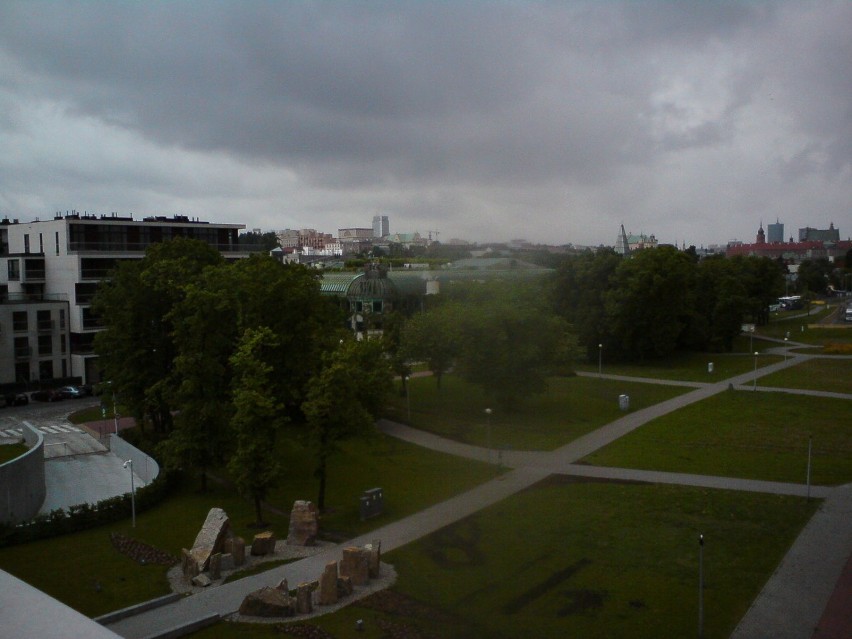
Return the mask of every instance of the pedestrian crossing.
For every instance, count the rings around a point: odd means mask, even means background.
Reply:
[[[53,425],[49,426],[42,426],[35,428],[45,434],[77,433],[81,433],[85,432],[81,429],[71,425]],[[19,439],[24,436],[22,429],[16,428],[9,428],[5,429],[0,429],[0,438],[15,439]]]

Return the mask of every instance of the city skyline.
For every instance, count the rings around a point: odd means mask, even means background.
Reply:
[[[753,3],[582,2],[556,3],[215,3],[93,4],[64,1],[48,3],[11,1],[0,6],[0,142],[7,151],[0,160],[0,218],[41,219],[72,209],[148,216],[177,214],[265,229],[368,227],[373,216],[390,216],[394,230],[487,243],[522,239],[545,244],[612,245],[622,223],[630,233],[655,235],[661,243],[706,245],[753,239],[758,224],[780,219],[787,228],[837,226],[846,238],[852,225],[852,127],[849,118],[852,90],[846,69],[852,60],[852,4],[843,1]]]

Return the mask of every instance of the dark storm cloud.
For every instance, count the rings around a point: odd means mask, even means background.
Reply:
[[[184,205],[213,193],[225,203],[232,188],[234,209],[272,227],[298,223],[297,204],[285,206],[294,222],[278,223],[266,213],[253,215],[251,190],[258,190],[256,207],[295,198],[304,211],[329,211],[325,229],[353,222],[332,217],[360,210],[365,221],[378,208],[428,224],[455,223],[461,232],[476,233],[486,219],[504,237],[525,233],[511,228],[519,207],[551,227],[570,208],[573,215],[602,221],[595,240],[610,242],[614,223],[635,217],[664,227],[696,229],[684,216],[706,219],[737,207],[759,210],[790,205],[791,179],[849,177],[852,148],[851,3],[690,2],[458,3],[436,2],[145,2],[5,2],[0,9],[0,127],[25,158],[9,165],[0,181],[10,207],[28,199],[16,192],[37,188],[38,168],[46,166],[59,180],[97,187],[107,201],[110,179],[153,205],[169,201]],[[33,142],[44,116],[60,143],[98,146],[108,169],[100,174],[95,152],[76,169],[66,157],[50,158]],[[756,184],[724,203],[701,192],[715,182],[714,198],[752,171]],[[838,186],[820,205],[830,210],[849,195],[849,187]],[[158,164],[171,159],[179,166],[163,170]],[[110,143],[99,146],[99,125]],[[275,182],[289,185],[276,195]],[[593,241],[565,236],[561,241]]]

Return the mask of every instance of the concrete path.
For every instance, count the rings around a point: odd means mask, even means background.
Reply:
[[[552,452],[501,451],[501,463],[513,470],[462,494],[348,542],[343,545],[361,545],[380,539],[383,551],[398,548],[519,492],[554,473],[804,496],[807,489],[804,485],[652,471],[595,467],[575,464],[578,460],[658,417],[721,392],[753,382],[756,372],[752,371],[717,383],[696,385],[694,390],[651,407],[628,414]],[[771,637],[807,639],[820,617],[844,564],[852,551],[852,528],[849,524],[852,507],[852,488],[811,487],[811,496],[828,499],[811,521],[741,623],[732,639]],[[342,546],[337,546],[317,555],[184,598],[174,603],[132,616],[108,625],[111,630],[126,638],[154,637],[214,614],[224,616],[236,612],[245,595],[265,585],[273,585],[285,577],[292,584],[316,579],[327,562],[339,559]],[[380,420],[377,427],[387,434],[435,450],[479,461],[495,461],[496,451],[452,441],[393,422]],[[797,364],[810,356],[794,355],[787,360],[757,369],[757,377]],[[794,612],[799,621],[791,634],[782,634],[788,617],[777,613],[780,608]],[[807,589],[810,594],[802,597],[802,589]]]

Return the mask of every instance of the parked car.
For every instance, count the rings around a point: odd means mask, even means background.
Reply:
[[[61,387],[55,391],[63,399],[77,399],[85,397],[86,393],[79,387],[70,385]]]
[[[5,406],[16,406],[27,405],[29,402],[29,398],[26,393],[10,393],[3,396]]]
[[[30,398],[34,401],[49,402],[61,401],[64,397],[54,390],[46,389],[35,391],[30,394]]]

